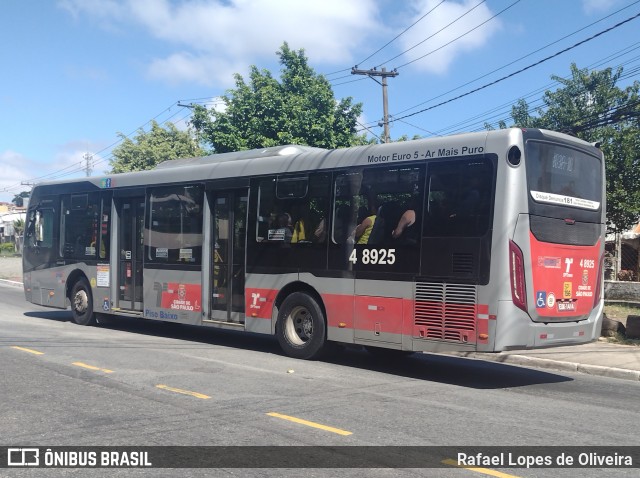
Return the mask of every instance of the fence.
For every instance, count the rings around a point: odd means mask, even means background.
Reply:
[[[606,280],[633,281],[640,281],[640,256],[639,252],[640,246],[640,238],[627,239],[623,238],[616,241],[607,242],[606,246],[604,267]]]

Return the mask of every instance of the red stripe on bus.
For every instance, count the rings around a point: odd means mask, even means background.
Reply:
[[[488,319],[493,318],[488,315],[489,308],[488,304],[466,304],[446,303],[446,312],[442,302],[413,301],[413,299],[372,296],[356,296],[344,294],[322,294],[321,298],[326,312],[327,326],[331,327],[386,334],[404,335],[408,337],[438,339],[468,343],[488,343]],[[275,300],[279,291],[270,289],[246,288],[247,315],[253,318],[271,319]],[[477,317],[478,313],[487,317]]]

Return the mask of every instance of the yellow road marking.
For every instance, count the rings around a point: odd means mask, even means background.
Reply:
[[[185,390],[167,386],[163,384],[159,384],[155,386],[157,388],[178,393],[192,396],[197,398],[204,399],[210,399],[211,397],[207,395],[196,392]]]
[[[459,465],[457,461],[452,459],[446,459],[441,462],[444,464],[466,469],[472,471],[496,477],[501,478],[518,478],[517,476],[485,468]]]
[[[105,369],[97,367],[80,362],[74,362],[73,365],[87,369],[95,371],[100,371],[106,373],[113,373],[113,370]]]
[[[43,355],[44,353],[39,351],[27,348],[16,346],[12,346],[12,348],[26,352],[36,355]]]
[[[266,415],[279,418],[300,424],[320,429],[341,435],[347,436],[352,434],[352,432],[347,431],[332,427],[327,426],[313,422],[290,416],[284,415],[275,412],[271,412]]]

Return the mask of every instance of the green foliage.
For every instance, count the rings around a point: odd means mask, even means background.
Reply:
[[[560,82],[563,86],[555,91],[546,91],[543,97],[544,106],[536,109],[533,116],[526,101],[522,98],[511,109],[515,127],[544,128],[574,134],[587,141],[600,143],[605,157],[607,184],[607,225],[610,232],[620,232],[628,229],[638,222],[640,215],[640,105],[639,97],[640,82],[636,81],[629,87],[622,89],[616,86],[623,71],[621,67],[614,73],[611,68],[590,72],[571,64],[571,78],[565,79],[553,75],[552,80]],[[499,127],[507,127],[503,122]]]
[[[110,161],[112,173],[118,173],[151,169],[161,162],[181,158],[200,156],[204,154],[189,131],[179,131],[175,125],[169,122],[163,127],[152,121],[151,130],[147,132],[140,130],[133,140],[121,133],[117,135],[122,139],[122,143],[113,150],[113,157]]]
[[[13,253],[15,249],[15,248],[14,244],[10,242],[5,242],[7,243],[1,243],[0,246],[0,252],[5,253]]]
[[[417,140],[422,138],[422,136],[417,134],[414,135],[410,138],[405,134],[393,141],[398,142],[403,142],[408,141]]]
[[[13,222],[13,226],[15,234],[21,236],[24,231],[25,225],[25,221],[22,219],[18,219],[14,221]]]
[[[24,199],[30,197],[30,192],[26,191],[23,191],[22,193],[16,194],[12,200],[12,203],[16,205],[18,207],[23,207],[24,205]]]
[[[220,111],[208,110],[201,106],[195,106],[191,122],[200,143],[210,146],[215,153],[219,153],[289,144],[294,144],[328,148],[342,147],[368,143],[367,137],[356,135],[356,121],[362,110],[362,105],[353,103],[350,97],[337,101],[326,78],[315,73],[309,65],[303,49],[293,52],[285,42],[277,53],[282,68],[279,82],[269,71],[251,66],[248,84],[240,74],[235,74],[235,88],[228,91],[223,98],[225,109]]]

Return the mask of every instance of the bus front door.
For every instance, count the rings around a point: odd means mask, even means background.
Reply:
[[[238,323],[244,323],[245,242],[247,218],[248,196],[248,190],[244,189],[239,190],[223,191],[216,192],[212,200],[212,212],[213,232],[211,256],[212,263],[211,272],[211,290],[210,301],[211,305],[210,320]]]
[[[118,249],[119,253],[118,262],[118,305],[119,309],[141,311],[143,303],[143,245],[144,223],[144,198],[123,198],[119,200]]]

